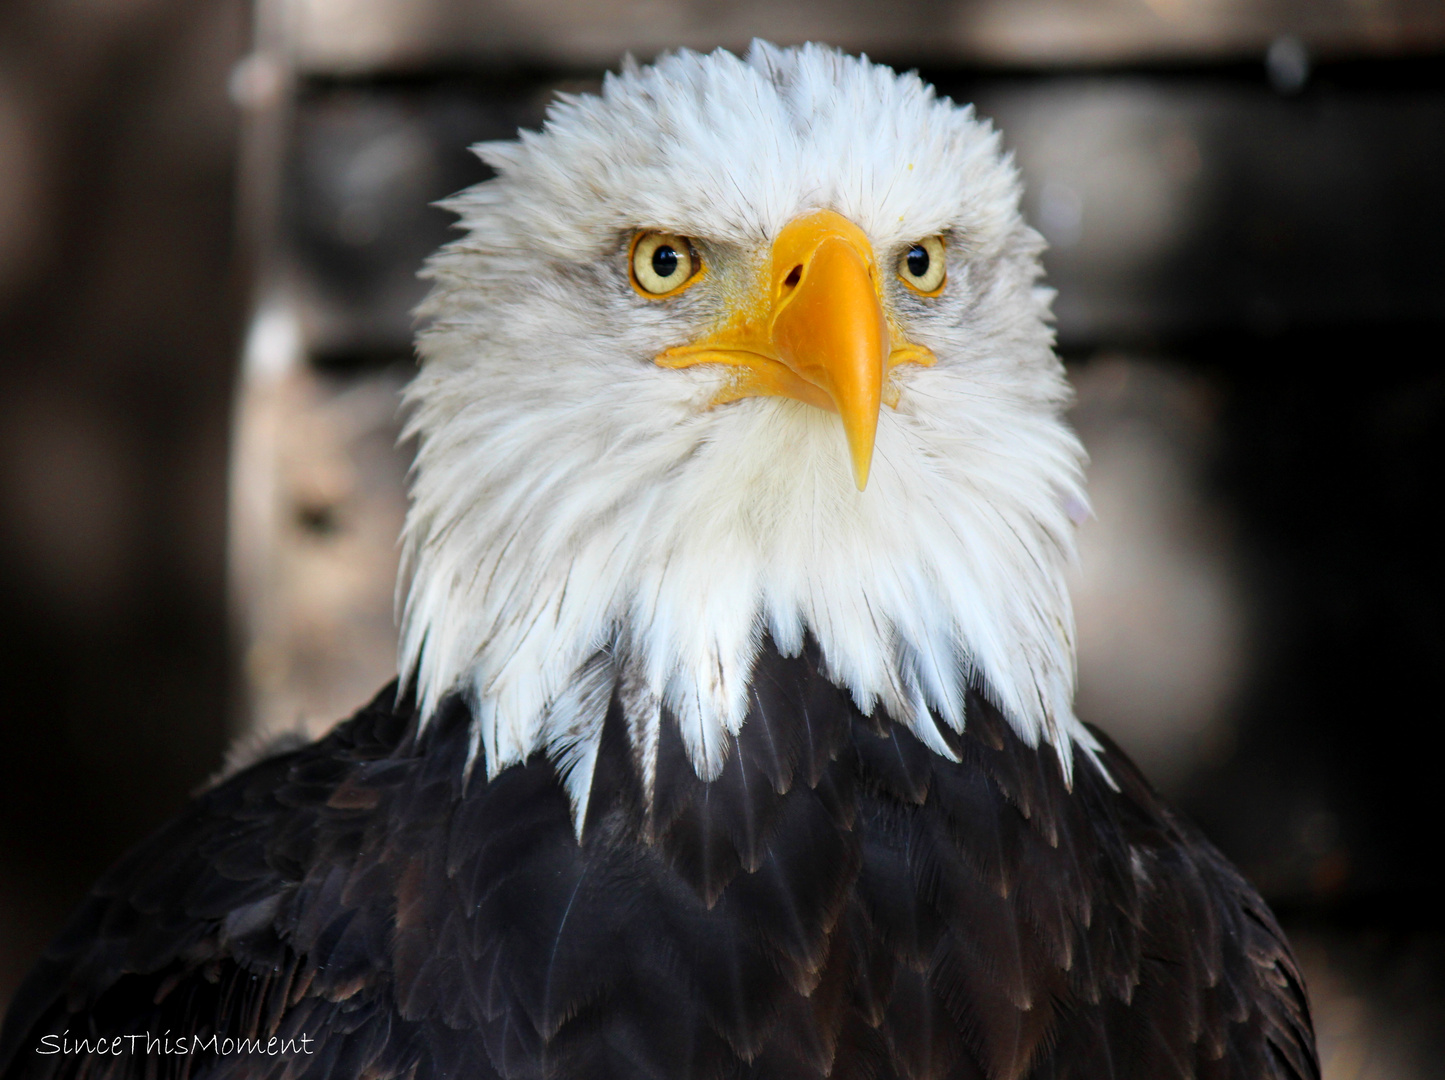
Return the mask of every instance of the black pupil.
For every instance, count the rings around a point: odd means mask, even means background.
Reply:
[[[651,263],[652,269],[660,278],[665,279],[670,277],[677,271],[679,259],[677,251],[671,245],[660,245],[652,254]]]
[[[908,270],[911,275],[918,278],[924,277],[928,271],[930,264],[930,257],[928,251],[921,245],[915,245],[908,252],[906,261]]]

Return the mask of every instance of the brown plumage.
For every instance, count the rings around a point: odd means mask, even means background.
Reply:
[[[1113,746],[1103,754],[1118,791],[1085,762],[1067,788],[1051,749],[1029,749],[977,691],[970,694],[967,732],[948,736],[961,762],[940,759],[885,716],[865,717],[819,673],[815,648],[791,660],[766,647],[753,675],[750,715],[719,780],[699,782],[665,723],[656,801],[649,814],[615,702],[580,844],[553,767],[544,757],[463,786],[468,710],[455,699],[418,740],[414,707],[390,690],[320,743],[257,764],[207,793],[104,878],[21,992],[4,1032],[5,1080],[75,1077],[538,1078],[870,1077],[875,1078],[1310,1078],[1318,1075],[1302,978],[1266,905],[1207,842],[1169,811]],[[41,1055],[42,1037],[69,1031],[68,1039],[143,1033],[200,1039],[200,1054]],[[220,1055],[208,1051],[210,1035],[308,1040],[311,1053]]]

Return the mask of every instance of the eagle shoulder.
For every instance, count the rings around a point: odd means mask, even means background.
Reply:
[[[0,1073],[9,1080],[28,1078],[236,1075],[357,1075],[392,1043],[390,986],[396,885],[404,870],[404,832],[387,819],[399,787],[415,784],[429,762],[407,754],[408,714],[396,709],[394,685],[320,742],[260,761],[197,796],[183,812],[134,849],[99,881],[22,985],[9,1011],[0,1041]]]

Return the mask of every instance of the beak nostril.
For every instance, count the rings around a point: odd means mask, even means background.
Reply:
[[[794,266],[784,280],[784,285],[788,287],[793,287],[797,285],[801,279],[803,268],[801,264]]]

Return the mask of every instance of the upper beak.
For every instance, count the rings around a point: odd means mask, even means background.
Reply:
[[[931,354],[910,345],[891,351],[889,325],[882,305],[877,266],[870,243],[858,227],[833,211],[821,210],[797,218],[782,229],[773,245],[765,292],[749,311],[740,313],[717,332],[696,343],[668,350],[656,358],[660,365],[679,368],[704,363],[723,363],[738,369],[735,378],[716,403],[757,395],[784,395],[839,414],[848,443],[854,480],[860,491],[867,487],[885,381],[891,365],[906,360],[931,363]]]

